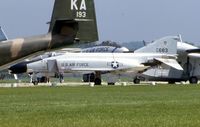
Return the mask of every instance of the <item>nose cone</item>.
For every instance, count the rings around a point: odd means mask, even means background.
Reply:
[[[28,72],[27,71],[27,63],[23,62],[24,63],[21,63],[14,65],[9,68],[10,73],[15,74],[19,74]]]

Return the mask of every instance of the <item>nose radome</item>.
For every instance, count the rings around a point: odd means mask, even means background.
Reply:
[[[25,63],[21,63],[11,66],[9,69],[10,73],[14,74],[18,74],[27,72],[27,63],[23,62]]]

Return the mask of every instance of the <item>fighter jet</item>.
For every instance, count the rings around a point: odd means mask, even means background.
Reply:
[[[42,60],[48,58],[57,56],[66,54],[67,53],[71,53],[69,52],[74,53],[126,53],[130,51],[125,47],[122,47],[118,45],[110,45],[108,46],[104,45],[104,41],[103,43],[96,45],[93,47],[89,47],[81,49],[79,48],[66,48],[52,52],[47,52],[41,55],[39,55],[35,57],[28,59],[25,60],[10,67],[8,68],[10,69],[12,74],[19,74],[24,73],[24,70],[20,68],[22,67],[20,66],[23,66],[30,63]],[[87,75],[92,75],[90,74],[84,74]]]
[[[184,69],[184,71],[180,71],[172,68],[171,67],[161,68],[156,67],[152,68],[145,72],[139,75],[134,80],[135,83],[140,83],[140,80],[155,81],[165,81],[171,84],[174,84],[175,82],[188,81],[192,84],[197,84],[200,77],[200,58],[200,49],[197,47],[191,44],[190,44],[182,41],[177,43],[178,50],[177,55],[178,53],[178,58],[177,60],[179,63]]]
[[[55,2],[52,17],[50,22],[49,23],[50,25],[49,30],[47,34],[31,37],[23,38],[19,38],[11,40],[7,40],[6,38],[2,39],[1,38],[0,47],[0,69],[3,69],[26,58],[31,56],[34,55],[42,53],[45,51],[49,51],[51,49],[55,49],[60,48],[64,46],[67,46],[72,45],[78,42],[93,42],[98,40],[98,35],[97,28],[95,11],[94,2],[93,0],[55,0]]]
[[[102,44],[98,44],[96,45],[91,47],[83,48],[65,48],[58,50],[50,52],[45,52],[44,54],[36,56],[37,57],[33,57],[29,59],[25,59],[25,60],[10,67],[10,68],[14,68],[21,64],[25,64],[37,61],[42,60],[46,58],[52,57],[60,55],[64,55],[64,54],[72,52],[70,53],[126,53],[130,51],[125,47],[119,46],[114,45],[112,47],[111,45],[109,46],[104,45],[104,47]],[[21,72],[17,71],[15,72],[13,72],[17,74]],[[0,33],[1,35],[1,30]],[[0,38],[1,40],[1,36]]]
[[[101,72],[116,73],[114,74],[121,73],[128,73],[132,74],[141,73],[145,71],[154,66],[163,64],[174,68],[178,70],[183,70],[181,66],[177,63],[176,58],[177,58],[176,54],[177,50],[177,41],[179,41],[179,37],[175,36],[166,37],[162,38],[147,46],[137,50],[133,53],[67,53],[64,55],[62,55],[45,59],[20,66],[16,69],[26,72],[31,73],[29,72],[36,73],[40,72],[47,73],[56,72],[60,73],[83,72],[95,72],[95,78],[94,83],[97,85],[101,84]],[[10,72],[14,71],[13,68],[10,68]]]

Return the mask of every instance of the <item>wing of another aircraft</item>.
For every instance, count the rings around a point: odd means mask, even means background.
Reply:
[[[193,58],[200,58],[200,48],[197,47],[186,43],[181,43],[179,44],[183,51],[186,52],[188,57]]]
[[[190,53],[189,52],[188,57],[193,58],[200,58],[200,53]]]
[[[200,53],[200,49],[191,49],[189,50],[185,51],[188,53]]]

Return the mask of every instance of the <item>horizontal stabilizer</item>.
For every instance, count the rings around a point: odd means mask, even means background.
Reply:
[[[159,58],[155,58],[156,61],[157,59],[157,61],[169,66],[174,68],[178,70],[183,70],[183,69],[175,59],[169,59]]]

